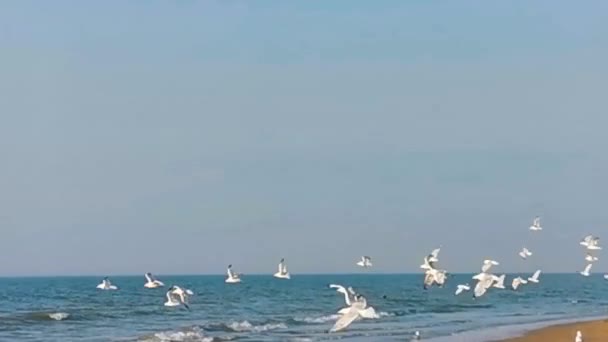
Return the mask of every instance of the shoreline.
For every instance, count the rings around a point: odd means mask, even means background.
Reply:
[[[608,341],[608,318],[597,318],[590,320],[584,320],[576,322],[564,323],[552,325],[536,329],[525,331],[520,336],[502,339],[495,342],[541,342],[545,341],[558,342],[571,342],[575,340],[576,332],[581,331],[583,337],[583,341],[588,342],[593,342]]]

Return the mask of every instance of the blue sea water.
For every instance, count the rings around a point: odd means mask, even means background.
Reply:
[[[581,319],[606,315],[608,303],[608,283],[599,274],[587,278],[572,274],[542,274],[540,284],[523,285],[518,291],[493,289],[481,298],[473,299],[470,292],[454,297],[456,285],[462,283],[474,284],[470,275],[458,274],[450,277],[445,287],[422,290],[422,274],[396,275],[359,274],[355,275],[295,275],[288,282],[268,276],[244,276],[242,284],[225,285],[223,276],[158,276],[168,285],[175,284],[195,291],[189,311],[182,307],[164,307],[166,289],[144,289],[144,277],[112,277],[112,282],[119,287],[119,291],[102,291],[95,288],[100,281],[100,277],[0,278],[0,341],[248,341],[322,341],[326,340],[379,341],[408,341],[416,330],[420,331],[423,340],[438,341],[473,341],[494,340],[516,334],[526,327],[535,327],[557,321]],[[363,319],[356,321],[345,332],[334,334],[326,333],[337,318],[336,312],[345,305],[343,296],[327,286],[331,283],[352,286],[367,297],[369,303],[381,316],[377,319]],[[508,274],[506,284],[510,284],[512,276]]]

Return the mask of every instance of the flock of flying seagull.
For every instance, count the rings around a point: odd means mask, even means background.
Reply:
[[[330,284],[329,287],[344,295],[346,307],[338,311],[339,318],[329,332],[337,332],[345,329],[354,321],[359,318],[378,318],[379,316],[373,307],[368,306],[366,298],[351,287],[346,288],[342,285]],[[499,276],[489,272],[494,266],[498,266],[499,262],[487,258],[481,265],[481,273],[475,275],[471,278],[477,281],[473,291],[473,298],[482,297],[490,288],[505,289],[505,273]],[[424,258],[424,263],[419,267],[424,270],[423,288],[427,289],[435,285],[442,288],[447,279],[447,271],[438,268],[440,248],[436,248]],[[589,276],[592,265],[599,258],[592,253],[602,249],[599,244],[599,238],[589,234],[579,242],[587,251],[585,259],[588,263],[584,270],[579,273],[584,276]],[[172,285],[166,293],[167,301],[163,304],[170,307],[182,305],[189,310],[188,302],[189,297],[193,295],[193,291]],[[511,283],[511,289],[516,290],[522,285],[530,283],[539,283],[541,270],[536,270],[532,276],[526,279],[519,276],[513,279]],[[290,277],[285,260],[281,259],[278,265],[278,271],[273,275],[275,278],[288,280]],[[164,287],[164,283],[158,280],[150,273],[145,273],[146,281],[144,288],[157,288]],[[241,282],[241,274],[233,272],[232,265],[228,265],[225,283],[234,284]],[[113,285],[107,277],[96,288],[103,290],[118,290],[117,286]],[[356,265],[366,269],[372,267],[372,259],[368,256],[362,256]],[[458,284],[455,295],[471,290],[470,284]],[[533,231],[542,231],[539,217],[536,217],[529,229]],[[526,259],[534,254],[525,247],[518,254],[522,259]],[[421,336],[417,331],[413,337],[417,339]],[[603,277],[608,280],[608,273]]]

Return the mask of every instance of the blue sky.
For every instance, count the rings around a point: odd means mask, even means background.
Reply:
[[[272,273],[279,258],[286,257],[293,272],[354,272],[354,262],[362,253],[374,256],[378,272],[416,272],[422,256],[440,243],[443,247],[444,266],[452,271],[476,271],[484,256],[499,259],[506,271],[575,271],[584,267],[583,253],[576,242],[586,234],[605,232],[608,159],[606,155],[606,80],[608,76],[608,25],[605,20],[608,4],[600,0],[579,4],[553,1],[489,3],[485,1],[299,1],[157,1],[55,2],[9,1],[0,3],[0,156],[0,261],[0,275],[185,273],[221,273],[229,262],[245,273]],[[542,214],[546,228],[539,236],[526,231],[533,216]],[[534,258],[523,264],[515,254],[525,245],[535,252]]]

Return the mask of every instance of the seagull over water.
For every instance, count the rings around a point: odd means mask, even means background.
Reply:
[[[594,262],[598,260],[598,258],[597,257],[592,255],[589,253],[588,252],[585,258],[586,261],[592,263],[590,262]]]
[[[371,257],[369,256],[362,256],[361,259],[356,265],[361,267],[366,268],[372,267]]]
[[[360,294],[356,294],[354,297],[354,301],[340,318],[336,322],[333,327],[328,331],[331,333],[340,331],[345,329],[355,320],[360,317],[363,318],[378,318],[378,316],[373,308],[367,306],[367,301],[365,297]]]
[[[278,272],[274,274],[275,279],[276,278],[283,279],[290,279],[290,275],[287,269],[287,266],[285,261],[284,258],[282,258],[278,266]]]
[[[163,287],[164,285],[164,283],[154,278],[154,276],[150,273],[146,273],[145,276],[146,280],[147,280],[145,284],[144,285],[145,288],[154,288]]]
[[[488,272],[492,266],[496,266],[500,264],[496,261],[490,259],[486,259],[485,261],[484,259],[481,269],[482,273]]]
[[[590,263],[589,265],[588,263],[584,270],[580,272],[580,274],[586,277],[590,276],[590,271],[593,265],[593,264]]]
[[[174,285],[170,287],[166,294],[167,301],[163,305],[170,307],[182,305],[189,310],[188,300],[189,296],[193,295],[193,291],[179,287]]]
[[[541,270],[537,270],[532,276],[533,277],[528,278],[528,281],[532,283],[539,283],[539,277],[541,273]]]
[[[117,286],[113,285],[109,279],[108,277],[105,277],[99,285],[97,285],[97,289],[106,290],[118,290]]]
[[[469,291],[470,289],[470,288],[469,284],[463,284],[465,285],[460,284],[458,285],[457,286],[457,291],[456,289],[455,294],[456,296],[460,294],[464,291]]]
[[[512,288],[513,290],[517,290],[517,288],[521,285],[527,284],[528,281],[520,277],[516,277],[518,278],[514,278],[512,282]]]

